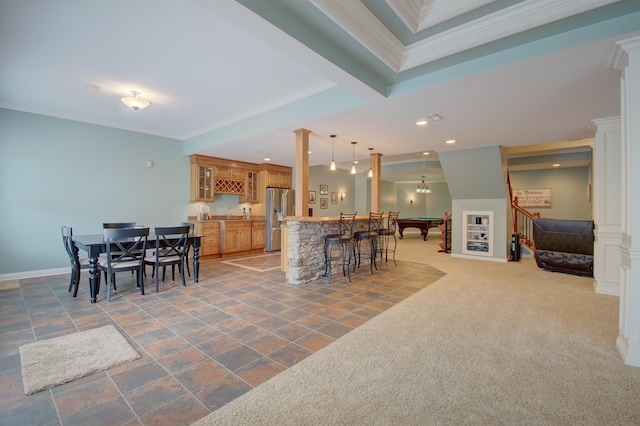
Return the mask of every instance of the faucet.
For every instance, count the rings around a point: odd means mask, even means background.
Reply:
[[[227,219],[230,219],[232,207],[228,207]]]

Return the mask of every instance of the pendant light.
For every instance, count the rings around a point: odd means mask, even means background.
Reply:
[[[121,100],[123,103],[131,108],[135,111],[149,107],[150,103],[147,99],[140,97],[141,92],[137,91],[131,91],[132,96],[122,97]]]
[[[418,185],[416,189],[416,193],[431,193],[431,192],[430,188],[426,185],[425,184],[424,177],[426,176],[422,176],[422,183]]]
[[[370,152],[370,167],[367,178],[372,178],[373,176],[372,165],[371,154],[374,148],[368,148]]]
[[[351,174],[355,174],[354,175],[357,173],[355,163],[355,144],[357,144],[356,140],[351,142],[352,146],[352,163]]]
[[[335,148],[335,137],[338,136],[334,134],[329,136],[332,138],[332,159],[330,167],[331,172],[336,170],[336,166],[334,158]]]

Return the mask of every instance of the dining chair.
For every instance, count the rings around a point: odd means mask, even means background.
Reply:
[[[179,272],[181,276],[182,286],[186,286],[184,274],[184,263],[188,245],[188,237],[190,230],[190,226],[178,226],[176,227],[156,227],[154,232],[156,237],[154,255],[144,257],[144,264],[153,266],[155,273],[156,292],[159,292],[159,268],[163,266],[163,282],[165,273],[166,266],[172,266],[172,280],[175,280],[175,266],[178,266]]]
[[[191,249],[191,245],[187,245],[187,247],[185,255],[185,263],[189,278],[191,276],[189,264],[189,254]],[[189,226],[190,228],[190,234],[194,233],[195,224],[190,222],[181,222],[181,226]]]
[[[342,266],[343,276],[346,276],[351,284],[350,271],[350,264],[352,255],[354,251],[353,246],[353,234],[356,212],[352,213],[344,213],[340,212],[339,233],[329,234],[324,236],[324,247],[323,247],[325,262],[325,271],[324,276],[329,278],[327,283],[330,285],[332,265],[332,260],[342,260]],[[340,257],[334,257],[332,254],[334,247],[340,247],[341,251]],[[345,266],[345,259],[347,262]]]
[[[397,245],[396,233],[397,231],[397,222],[399,215],[399,211],[394,212],[390,211],[388,215],[386,228],[380,229],[379,232],[379,243],[378,252],[380,253],[381,263],[382,265],[382,256],[384,255],[385,260],[388,264],[388,253],[393,252],[393,262],[395,266],[397,266],[395,256]],[[393,249],[390,248],[391,237],[393,237],[394,244]]]
[[[135,228],[136,226],[136,222],[116,222],[112,223],[108,222],[107,223],[103,223],[103,229],[126,229]]]
[[[69,258],[71,265],[71,274],[68,292],[73,291],[73,297],[77,296],[81,274],[81,270],[90,268],[89,259],[85,258],[80,259],[78,255],[78,250],[73,241],[73,228],[62,225],[61,230],[64,246]],[[100,275],[98,274],[97,278],[99,284]]]
[[[108,228],[104,230],[104,237],[106,245],[106,251],[107,255],[104,262],[98,263],[98,268],[102,271],[106,272],[107,278],[107,301],[110,302],[111,298],[112,285],[114,281],[115,274],[119,272],[132,271],[136,271],[136,282],[140,289],[140,294],[144,296],[143,268],[144,262],[144,255],[146,248],[149,228]]]
[[[377,271],[376,259],[377,257],[379,231],[382,227],[383,213],[370,212],[368,224],[368,228],[365,230],[355,232],[354,237],[354,244],[356,252],[356,261],[354,261],[354,271],[361,266],[361,257],[369,258],[371,274],[373,274],[374,266]],[[367,253],[363,253],[363,248],[362,246],[364,242],[368,242],[369,249]]]

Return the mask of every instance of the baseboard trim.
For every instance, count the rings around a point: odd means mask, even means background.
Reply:
[[[610,295],[620,297],[620,287],[619,283],[602,281],[595,280],[593,287],[596,294]]]
[[[66,274],[70,273],[70,267],[64,267],[62,268],[49,269],[43,270],[29,271],[16,273],[4,274],[0,274],[0,281],[18,280],[22,279],[35,278],[49,276]]]

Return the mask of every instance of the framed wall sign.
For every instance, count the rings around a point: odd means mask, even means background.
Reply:
[[[518,205],[525,207],[551,207],[551,188],[538,188],[536,189],[514,189],[513,194],[514,200],[517,196],[518,201]]]
[[[338,193],[336,192],[331,192],[331,203],[333,204],[337,204],[338,202]]]
[[[326,198],[320,198],[320,208],[323,209],[327,209],[328,207],[328,199]]]
[[[320,188],[319,191],[320,195],[328,195],[328,185],[324,185],[322,184],[318,187]]]
[[[316,202],[316,191],[309,191],[308,194],[308,203],[311,204],[315,204]]]

